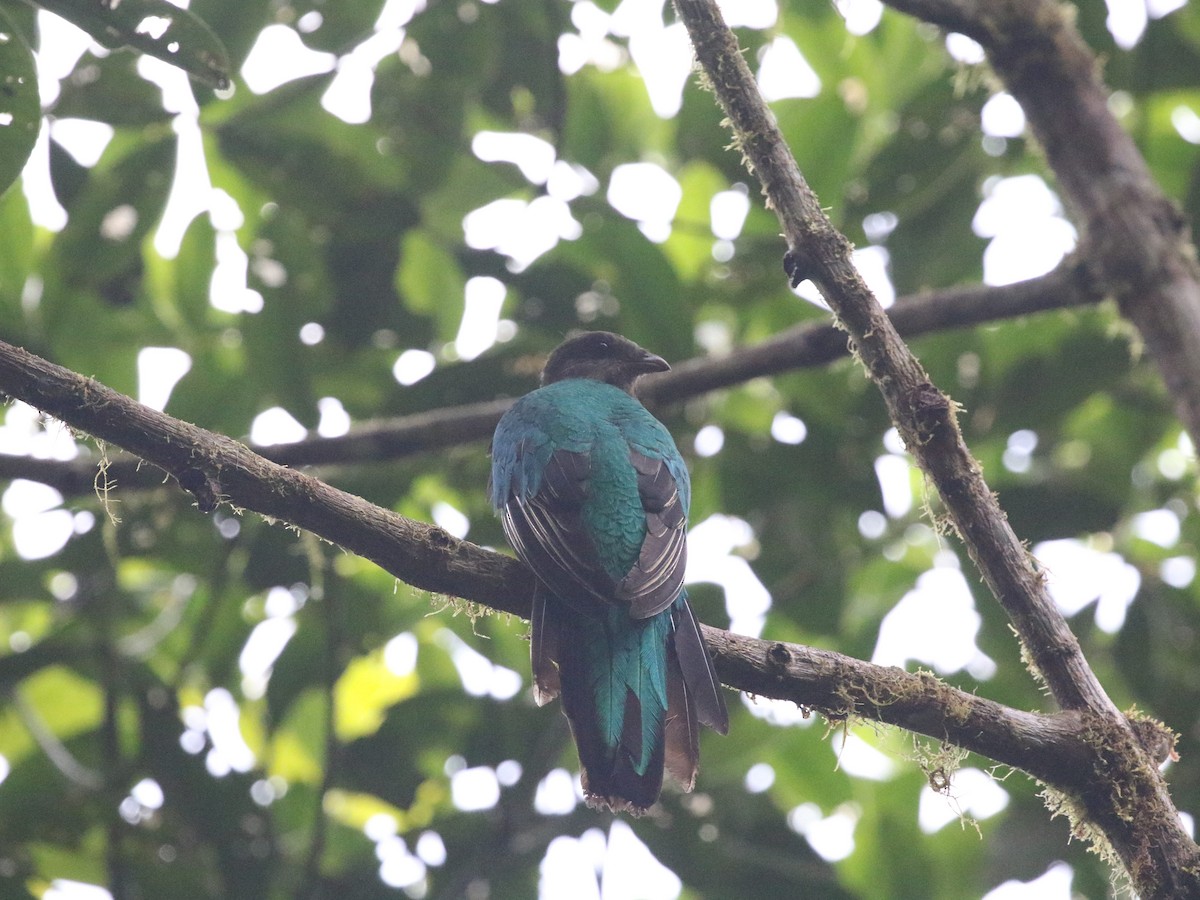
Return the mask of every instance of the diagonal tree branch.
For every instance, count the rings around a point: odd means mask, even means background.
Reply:
[[[266,459],[293,467],[339,465],[381,462],[488,438],[512,400],[494,400],[365,423],[336,438],[313,438],[290,444],[260,448],[256,451]],[[1105,297],[1076,254],[1045,275],[1005,286],[964,286],[900,299],[887,313],[901,335],[915,336],[1063,308],[1099,303]],[[647,378],[640,387],[640,396],[652,405],[681,402],[710,391],[793,370],[824,365],[849,355],[846,334],[828,323],[807,323],[794,327],[756,345],[737,349],[723,357],[699,357],[676,364],[672,371]],[[48,484],[70,498],[94,493],[98,479],[123,491],[156,488],[164,484],[162,472],[135,459],[115,457],[99,477],[94,459],[59,461],[0,455],[0,479],[25,478]]]
[[[800,172],[715,4],[706,0],[681,0],[676,4],[689,31],[698,56],[733,127],[737,140],[783,227],[794,279],[812,277],[850,337],[870,376],[881,391],[892,420],[916,460],[938,488],[951,519],[996,597],[1000,600],[1054,697],[1062,707],[1116,714],[1116,710],[1084,660],[1077,641],[1051,599],[1026,550],[1012,530],[962,438],[951,400],[934,386],[860,276],[851,259],[849,241],[834,228]]]
[[[833,652],[781,642],[766,642],[703,625],[706,643],[715,654],[721,681],[758,696],[791,701],[804,708],[815,708],[832,721],[857,716],[898,726],[951,743],[1021,769],[1064,791],[1079,785],[1089,764],[1088,748],[1082,737],[1088,716],[1073,712],[1046,714],[1019,711],[951,687],[927,672],[913,674],[895,667],[881,667]]]
[[[170,417],[89,379],[0,341],[0,389],[85,432],[134,452],[194,484],[193,492],[202,510],[221,502],[302,527],[374,562],[401,580],[428,591],[457,596],[526,618],[530,612],[533,577],[518,560],[455,538],[435,526],[410,520],[260,457],[240,443]],[[931,675],[878,666],[827,651],[745,637],[707,626],[703,628],[724,683],[757,696],[790,701],[836,720],[859,717],[892,724],[954,744],[1024,771],[1063,792],[1080,792],[1109,762],[1086,738],[1097,729],[1096,716],[1072,711],[1049,714],[1022,712],[954,688]],[[23,675],[58,659],[38,645],[11,660],[24,661]],[[1172,749],[1160,732],[1150,730],[1158,757]]]
[[[1042,578],[983,479],[980,467],[964,444],[951,400],[932,384],[858,274],[851,260],[849,242],[834,229],[796,165],[714,0],[674,0],[700,62],[734,131],[735,139],[779,219],[789,248],[785,263],[793,280],[812,278],[849,334],[869,375],[883,395],[889,414],[910,451],[938,490],[953,525],[1017,631],[1029,659],[1063,709],[1084,713],[1096,731],[1088,738],[1112,756],[1112,778],[1098,780],[1078,795],[1087,818],[1116,852],[1142,896],[1200,896],[1200,851],[1183,830],[1159,772],[1090,669],[1077,641],[1051,599]]]
[[[466,597],[504,611],[527,615],[533,575],[513,559],[458,541],[440,528],[399,516],[297,471],[266,460],[241,443],[158,412],[95,381],[0,341],[0,392],[22,400],[74,428],[121,447],[162,469],[193,495],[200,509],[207,513],[223,502],[297,525],[369,559],[397,577],[419,588]]]

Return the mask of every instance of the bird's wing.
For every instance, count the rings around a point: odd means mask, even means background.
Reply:
[[[676,480],[665,459],[652,457],[631,448],[630,461],[637,473],[638,491],[645,517],[646,532],[637,561],[633,567],[617,585],[617,599],[627,604],[633,618],[644,618],[657,614],[671,605],[679,595],[682,588],[686,563],[686,510]]]
[[[511,488],[503,492],[502,525],[518,556],[559,596],[568,602],[581,596],[607,604],[617,603],[627,607],[632,618],[648,618],[668,608],[682,590],[686,557],[686,507],[675,476],[665,460],[630,447],[628,459],[635,475],[645,530],[636,561],[624,576],[613,577],[601,561],[594,536],[583,515],[590,488],[592,461],[589,453],[558,448],[546,458],[533,447],[520,445],[510,470]],[[529,469],[545,458],[538,479],[531,478]]]
[[[595,544],[582,515],[591,469],[591,460],[587,453],[559,449],[552,453],[543,469],[537,491],[529,497],[514,490],[502,510],[502,523],[505,533],[519,556],[555,594],[568,602],[582,591],[600,603],[611,604],[615,599],[616,585],[601,563]]]

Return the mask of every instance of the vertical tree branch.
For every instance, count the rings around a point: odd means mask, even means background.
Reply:
[[[1082,791],[1081,827],[1116,851],[1140,894],[1147,897],[1200,896],[1200,852],[1181,827],[1162,778],[1127,721],[1114,706],[1087,663],[1077,641],[1051,599],[1042,578],[983,479],[980,467],[964,444],[951,400],[932,384],[858,274],[851,260],[849,241],[833,227],[796,165],[714,0],[674,0],[701,63],[735,133],[735,138],[781,224],[789,247],[786,264],[793,281],[811,277],[849,334],[865,367],[882,394],[891,417],[910,451],[938,490],[955,527],[991,589],[1008,614],[1036,670],[1063,709],[1079,711],[1090,721],[1089,742],[1111,761],[1110,771],[1095,772],[1095,788]]]
[[[734,38],[711,0],[678,0],[677,6],[687,26],[699,58],[734,129],[737,141],[783,227],[794,277],[810,277],[820,288],[885,400],[890,415],[910,451],[938,489],[951,520],[992,591],[1008,613],[1035,666],[1061,707],[1113,715],[1118,713],[1084,659],[1076,639],[1050,597],[1043,580],[982,477],[981,470],[962,440],[953,405],[932,383],[858,273],[851,259],[851,244],[832,225],[800,171],[760,94]]]

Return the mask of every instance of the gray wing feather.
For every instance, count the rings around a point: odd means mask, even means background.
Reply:
[[[686,513],[674,478],[664,461],[631,449],[630,460],[638,475],[638,490],[646,520],[646,533],[637,562],[617,586],[617,597],[629,605],[631,615],[636,618],[650,617],[669,607],[678,596],[682,588],[686,566]]]

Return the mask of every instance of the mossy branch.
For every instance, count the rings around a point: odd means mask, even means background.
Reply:
[[[435,526],[411,520],[260,457],[240,443],[149,408],[94,381],[0,341],[0,391],[24,401],[80,431],[122,447],[175,476],[175,482],[194,495],[201,512],[220,505],[255,511],[285,526],[303,528],[375,563],[407,584],[528,618],[532,594],[532,574],[514,558],[459,540]],[[756,696],[790,701],[835,721],[857,718],[885,722],[944,741],[1022,770],[1063,793],[1079,793],[1088,786],[1081,779],[1101,763],[1084,737],[1096,730],[1089,716],[1076,712],[1044,714],[1019,711],[954,688],[927,673],[914,674],[799,645],[760,640],[705,626],[705,634],[724,684]],[[13,659],[24,661],[40,658],[39,646]],[[1171,746],[1160,742],[1162,754]]]

